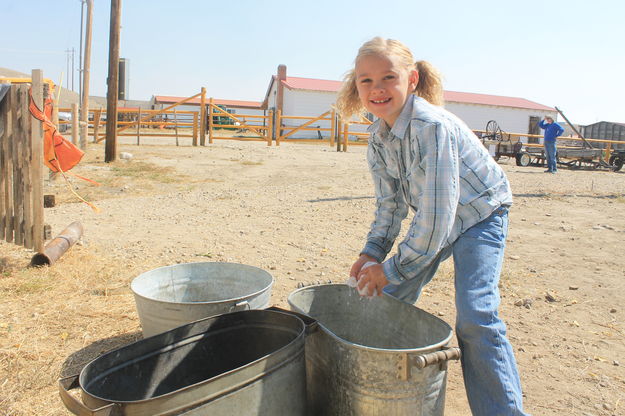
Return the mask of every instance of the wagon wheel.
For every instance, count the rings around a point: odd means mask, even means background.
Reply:
[[[521,152],[515,155],[517,167],[518,166],[526,167],[530,165],[532,160],[530,154],[526,152]]]
[[[610,157],[609,161],[609,165],[610,165],[612,170],[616,172],[616,171],[620,171],[623,166],[624,162],[623,157],[622,157],[618,155],[614,155]]]
[[[502,133],[500,128],[495,120],[489,120],[486,126],[486,134],[485,138],[492,140],[502,141]]]

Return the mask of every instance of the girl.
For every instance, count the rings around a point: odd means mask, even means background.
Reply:
[[[507,211],[512,202],[510,186],[504,173],[470,129],[460,120],[443,108],[441,77],[431,65],[423,61],[415,63],[409,48],[397,41],[378,37],[366,42],[359,50],[354,69],[347,74],[337,101],[337,108],[342,118],[348,120],[353,114],[366,110],[379,118],[369,127],[370,137],[367,157],[375,188],[377,208],[365,246],[350,272],[358,281],[359,290],[367,286],[370,295],[383,292],[413,304],[425,285],[432,279],[440,262],[452,255],[454,260],[457,317],[456,333],[462,353],[462,365],[466,391],[474,415],[523,415],[521,387],[512,348],[507,338],[505,325],[498,316],[499,297],[498,284],[503,258],[508,222]],[[414,213],[406,238],[398,245],[396,254],[387,258],[410,207]],[[372,261],[374,265],[362,267]]]

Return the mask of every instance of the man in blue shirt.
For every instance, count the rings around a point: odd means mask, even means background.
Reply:
[[[543,120],[538,123],[538,125],[541,129],[545,130],[544,135],[544,142],[545,154],[547,161],[547,170],[544,172],[555,174],[557,171],[556,156],[557,152],[556,145],[556,140],[564,131],[561,125],[554,121],[552,117],[546,115]]]

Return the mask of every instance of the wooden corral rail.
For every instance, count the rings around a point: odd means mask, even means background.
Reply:
[[[11,85],[0,105],[0,238],[4,240],[39,252],[43,251],[44,236],[43,189],[42,173],[43,163],[43,129],[40,121],[31,116],[29,109],[29,84],[21,85]],[[33,99],[39,108],[43,110],[43,101],[44,91],[42,71],[34,70],[32,74],[32,85]]]
[[[273,111],[269,110],[267,115],[236,114],[236,115],[229,113],[214,103],[214,99],[210,98],[209,102],[208,127],[209,143],[213,143],[213,139],[227,139],[257,141],[265,141],[269,147],[271,146],[273,138],[272,130]],[[246,131],[251,131],[258,136],[233,136],[223,137],[215,135],[215,129],[233,129],[242,133]],[[215,122],[219,119],[219,123]],[[228,120],[225,123],[224,119]]]
[[[337,146],[337,151],[341,151],[341,143],[342,145],[342,150],[345,151],[347,150],[348,143],[358,145],[367,145],[368,141],[369,133],[360,131],[349,131],[350,126],[355,125],[361,125],[368,126],[372,124],[372,122],[360,114],[359,120],[353,121],[353,120],[348,123],[343,123],[339,122],[340,140],[338,148]],[[349,143],[349,136],[355,136],[356,140]]]
[[[139,109],[118,109],[118,120],[117,125],[125,128],[119,130],[118,136],[137,136],[137,144],[140,144],[141,137],[169,137],[176,138],[183,137],[192,138],[196,144],[199,130],[198,127],[198,112],[192,111],[185,111],[171,110],[164,112],[157,110]],[[93,132],[94,137],[105,137],[105,135],[99,133],[99,128],[106,125],[106,110],[102,109],[90,110],[88,126]],[[141,128],[159,129],[158,132],[146,132]],[[61,112],[65,111],[65,108],[60,108]]]
[[[277,111],[276,124],[277,128],[276,129],[277,134],[276,143],[278,146],[283,141],[287,142],[288,141],[298,142],[329,143],[332,147],[334,144],[336,133],[336,117],[335,110],[331,109],[318,116],[286,116],[282,115],[280,110]],[[329,131],[330,135],[329,139],[288,139],[288,137],[299,131],[317,131],[320,136],[322,131]],[[308,120],[299,126],[293,126],[281,125],[286,120]],[[318,126],[308,127],[317,121],[330,121],[330,128],[323,128]],[[290,130],[285,133],[282,132],[286,130]]]

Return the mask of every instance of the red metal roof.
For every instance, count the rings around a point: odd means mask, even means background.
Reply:
[[[261,108],[262,103],[254,101],[226,100],[222,99],[213,99],[213,103],[217,105],[223,105],[229,107],[254,108]],[[154,96],[154,102],[157,103],[168,104],[172,104],[183,100],[189,97],[165,96]],[[184,105],[201,105],[201,98],[197,97],[185,103]],[[208,97],[206,101],[208,104]]]
[[[454,102],[498,106],[531,109],[549,111],[556,111],[555,108],[550,107],[528,100],[522,98],[501,96],[482,94],[461,92],[449,91],[444,91],[444,100],[448,102]]]
[[[299,89],[317,91],[338,92],[342,84],[341,81],[324,80],[316,79],[293,77],[287,77],[286,81],[282,81],[285,86],[290,89]]]
[[[556,111],[555,108],[550,107],[528,100],[521,98],[472,93],[449,91],[444,91],[444,97],[445,101],[473,104],[499,106],[540,110],[549,111]],[[342,82],[338,81],[293,77],[287,77],[286,81],[282,81],[285,86],[291,89],[296,89],[316,91],[338,92],[341,86]]]

